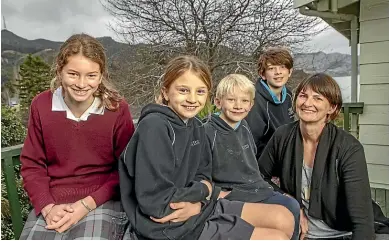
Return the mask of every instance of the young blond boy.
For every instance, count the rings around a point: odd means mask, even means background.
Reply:
[[[298,234],[300,207],[296,200],[274,191],[270,184],[263,179],[258,167],[256,156],[256,146],[248,125],[245,119],[254,104],[255,88],[253,84],[248,78],[243,75],[237,74],[230,74],[221,80],[216,91],[215,105],[221,112],[213,115],[205,125],[207,138],[212,150],[212,179],[216,186],[222,189],[218,198],[224,198],[230,200],[259,203],[263,203],[263,209],[259,215],[263,216],[263,227],[275,228],[283,218],[278,215],[285,207],[294,215],[295,221],[293,239],[298,239]],[[280,204],[278,205],[268,205],[270,204]]]

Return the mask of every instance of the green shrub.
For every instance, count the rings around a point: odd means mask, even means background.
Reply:
[[[7,147],[23,143],[24,140],[26,135],[26,129],[21,120],[16,108],[14,108],[7,106],[2,105],[1,110],[1,147]]]
[[[212,103],[207,103],[203,109],[201,110],[197,116],[202,120],[203,119],[209,115],[218,111],[218,110],[215,105],[211,104]]]
[[[26,135],[26,129],[22,122],[20,117],[16,109],[8,106],[2,106],[1,111],[1,147],[6,147],[15,145],[23,143]],[[12,227],[11,215],[7,192],[4,177],[2,172],[1,175],[1,239],[15,239]],[[24,190],[22,186],[22,181],[19,174],[20,172],[20,166],[15,167],[16,179],[17,190],[19,195],[21,208],[21,212],[23,220],[27,219],[28,214],[31,209],[31,206],[27,195]]]

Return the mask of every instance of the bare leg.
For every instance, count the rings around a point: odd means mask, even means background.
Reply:
[[[289,239],[292,237],[294,229],[294,218],[291,212],[286,208],[280,205],[271,204],[255,203],[245,203],[242,210],[241,218],[255,227],[258,228],[274,229],[280,231],[284,233],[286,238]]]
[[[283,232],[275,229],[263,228],[255,228],[250,238],[250,240],[287,240],[289,239],[287,235]]]

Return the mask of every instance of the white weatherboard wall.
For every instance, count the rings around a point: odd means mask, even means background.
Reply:
[[[389,189],[389,0],[361,0],[360,3],[360,71],[360,101],[365,103],[364,108],[364,112],[359,119],[360,128],[359,133],[359,139],[364,146],[369,173],[370,182],[372,187]]]

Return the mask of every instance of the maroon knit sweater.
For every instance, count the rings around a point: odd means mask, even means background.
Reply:
[[[106,108],[103,115],[91,114],[86,121],[77,122],[66,118],[66,111],[52,111],[52,94],[49,90],[38,95],[31,103],[28,127],[28,132],[20,158],[22,164],[21,173],[24,183],[24,187],[28,194],[37,216],[45,206],[51,203],[57,204],[72,203],[88,196],[92,197],[98,206],[119,195],[119,179],[117,167],[119,157],[129,141],[134,131],[134,127],[128,105],[124,100],[120,104],[120,108],[116,111],[110,111]]]

